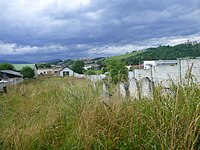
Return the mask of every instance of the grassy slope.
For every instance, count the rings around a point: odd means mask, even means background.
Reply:
[[[110,59],[115,59],[120,60],[124,59],[135,56],[144,52],[143,50],[140,51],[132,53],[125,54],[117,56],[110,57]]]
[[[113,93],[112,103],[108,105],[102,104],[101,91],[101,86],[97,85],[97,90],[94,89],[92,84],[87,81],[70,78],[43,78],[35,80],[16,86],[12,86],[8,88],[8,94],[0,95],[0,149],[80,149],[158,149],[200,149],[200,137],[199,139],[200,129],[200,91],[198,86],[186,87],[174,87],[177,92],[176,98],[172,99],[164,99],[159,93],[159,88],[155,93],[155,100],[151,101],[144,99],[140,101],[123,101],[118,97],[116,93]]]

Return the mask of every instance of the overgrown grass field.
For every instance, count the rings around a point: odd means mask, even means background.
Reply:
[[[83,79],[67,78],[38,78],[40,79],[31,80],[19,85],[8,87],[8,94],[0,94],[0,149],[10,150],[11,149],[23,149],[27,150],[38,149],[100,149],[113,149],[130,150],[141,149],[146,150],[150,149],[173,150],[178,149],[183,150],[196,149],[200,149],[200,87],[196,85],[185,87],[180,86],[174,87],[177,93],[175,99],[163,97],[159,94],[159,88],[156,89],[154,101],[145,99],[138,101],[131,99],[123,100],[114,92],[110,102],[106,103],[102,101],[101,83],[94,89],[93,84]]]

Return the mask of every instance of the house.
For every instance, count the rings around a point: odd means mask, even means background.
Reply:
[[[60,76],[64,77],[65,76],[74,76],[74,71],[67,67],[65,68],[59,71],[61,72],[60,73],[59,72]]]
[[[143,69],[144,67],[144,65],[142,64],[138,64],[140,65],[133,65],[125,66],[128,70],[139,69]]]
[[[13,65],[16,70],[17,71],[19,72],[23,69],[21,68],[28,66],[26,67],[31,67],[34,71],[35,75],[37,75],[37,70],[38,68],[36,64],[13,64]]]
[[[2,79],[6,80],[16,78],[22,78],[23,76],[18,72],[10,70],[0,70],[1,75]]]
[[[185,42],[185,44],[194,45],[198,44],[198,42],[197,41],[193,41],[187,40],[189,41]]]
[[[42,76],[46,75],[47,76],[58,76],[61,69],[62,71],[62,68],[61,68],[38,68],[37,71],[37,75]]]
[[[84,67],[85,70],[95,69],[100,70],[101,66],[97,64],[86,64]]]

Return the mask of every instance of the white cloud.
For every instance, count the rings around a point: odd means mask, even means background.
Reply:
[[[105,55],[103,56],[110,55],[108,56],[114,55],[125,54],[126,52],[130,52],[134,51],[143,50],[152,47],[157,47],[161,45],[168,45],[172,46],[185,43],[187,40],[200,42],[200,36],[198,35],[193,35],[191,36],[173,37],[171,37],[155,38],[148,40],[146,40],[142,41],[137,44],[133,44],[119,45],[104,45],[100,47],[98,47],[92,48],[88,50],[88,54],[91,56],[95,56],[96,54],[101,55]]]
[[[15,43],[6,43],[0,42],[0,54],[6,54],[6,55],[10,54],[15,55],[24,54],[28,54],[32,53],[33,54],[39,53],[46,54],[44,53],[49,54],[56,52],[68,51],[68,47],[57,44],[55,45],[50,45],[41,47],[35,46],[26,46],[18,45]]]
[[[55,53],[59,57],[60,51],[69,52],[67,55],[79,56],[80,54],[84,56],[89,54],[94,56],[98,54],[111,55],[119,54],[149,47],[163,45],[173,45],[182,43],[188,39],[195,40],[199,40],[200,30],[200,20],[198,19],[200,14],[200,0],[178,0],[174,1],[164,0],[160,1],[150,0],[118,0],[114,1],[102,0],[5,0],[0,0],[0,41],[4,41],[0,45],[0,54],[28,54],[42,52],[51,57],[57,57],[50,53]]]
[[[200,36],[198,35],[193,35],[191,36],[170,37],[154,38],[147,40],[142,41],[138,43],[126,44],[105,44],[101,46],[94,45],[88,44],[79,44],[67,46],[58,44],[53,44],[45,46],[28,46],[19,45],[15,43],[8,43],[0,42],[0,54],[7,54],[5,55],[12,54],[17,54],[15,55],[24,54],[35,54],[40,53],[50,55],[48,54],[55,53],[64,53],[68,52],[74,55],[80,52],[80,50],[84,49],[86,55],[93,57],[93,56],[104,55],[104,56],[109,55],[107,56],[123,54],[127,52],[137,51],[140,50],[152,47],[157,47],[160,45],[168,45],[173,46],[179,44],[185,43],[187,40],[200,42]]]

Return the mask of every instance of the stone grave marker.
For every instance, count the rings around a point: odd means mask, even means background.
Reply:
[[[139,89],[137,79],[133,78],[129,80],[129,89],[130,97],[136,99],[140,99],[139,93]]]
[[[120,95],[121,97],[126,98],[128,95],[128,84],[123,82],[122,81],[119,85],[119,89]]]
[[[144,78],[143,77],[140,81],[140,85],[139,83],[140,89],[141,98],[146,98],[154,100],[153,99],[153,91],[154,85],[152,81],[147,77]]]
[[[176,96],[175,90],[174,92],[172,89],[164,87],[160,92],[161,97],[163,97],[168,99],[169,98],[175,98]]]
[[[108,100],[110,96],[109,91],[109,87],[107,83],[105,82],[103,82],[103,91],[102,96],[104,100]]]

